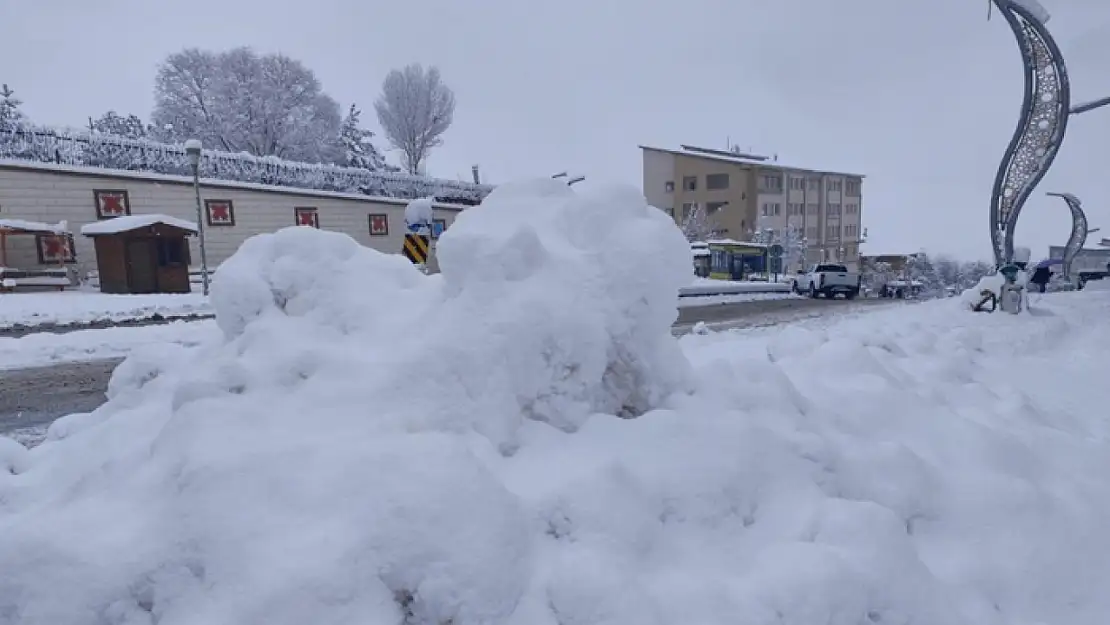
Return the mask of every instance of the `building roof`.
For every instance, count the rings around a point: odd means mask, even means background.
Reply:
[[[81,228],[81,233],[86,236],[109,235],[132,231],[158,224],[169,226],[193,233],[197,233],[197,225],[193,222],[188,221],[161,214],[143,214],[117,217],[92,223]]]
[[[675,149],[662,148],[644,145],[639,145],[639,149],[668,153],[675,155],[730,163],[740,165],[758,166],[773,169],[799,171],[807,173],[848,176],[862,178],[867,177],[862,174],[829,170],[827,169],[803,167],[782,162],[777,160],[753,155],[733,155],[723,151],[699,149]],[[688,148],[693,146],[682,146]]]
[[[56,234],[60,235],[68,233],[68,226],[67,222],[63,221],[56,224],[50,224],[39,222],[16,219],[0,219],[0,230],[10,233],[41,234]]]

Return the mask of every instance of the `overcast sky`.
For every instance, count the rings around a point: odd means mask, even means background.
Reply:
[[[865,254],[925,250],[989,259],[988,211],[991,182],[1016,121],[1021,95],[1021,66],[1011,33],[999,16],[987,22],[987,0],[595,0],[409,0],[402,2],[343,0],[187,0],[0,0],[0,77],[25,101],[24,110],[36,123],[77,126],[109,109],[149,117],[156,66],[167,54],[188,46],[221,49],[242,45],[293,56],[315,70],[329,93],[343,104],[359,103],[368,127],[378,130],[371,106],[387,71],[413,61],[437,65],[458,96],[455,123],[430,161],[429,172],[442,177],[467,177],[474,162],[491,182],[560,171],[641,185],[640,143],[674,148],[683,143],[725,148],[727,140],[802,166],[865,173],[863,220],[871,235]],[[1071,191],[1083,199],[1093,226],[1110,224],[1110,108],[1075,117],[1055,168],[1028,203],[1019,226],[1017,243],[1033,246],[1035,255],[1067,238],[1071,221],[1062,200],[1042,196],[1045,190]],[[1110,94],[1110,4],[1107,0],[1043,0],[1053,17],[1049,24],[1069,61],[1075,102]]]

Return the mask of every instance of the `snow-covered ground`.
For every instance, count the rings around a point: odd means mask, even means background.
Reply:
[[[137,350],[113,375],[107,404],[92,414],[67,416],[51,427],[47,442],[31,451],[0,438],[0,616],[27,625],[178,622],[516,624],[991,625],[1102,625],[1110,609],[1107,522],[1110,510],[1110,385],[1105,384],[1110,292],[1057,294],[1020,316],[972,314],[958,298],[891,308],[839,322],[672,339],[674,292],[688,281],[688,245],[669,220],[633,190],[587,195],[548,180],[498,187],[481,207],[464,211],[438,244],[443,275],[427,279],[398,257],[379,255],[336,233],[300,227],[252,238],[223,266],[212,290],[220,334],[195,346]],[[611,267],[595,262],[602,256],[624,261]]]
[[[0,337],[0,370],[45,366],[70,362],[108,359],[124,357],[139,348],[177,345],[192,346],[219,336],[219,331],[213,320],[190,322],[180,321],[166,324],[137,327],[121,327],[81,330],[59,334],[46,332],[30,334],[19,338]]]
[[[155,316],[170,317],[211,314],[212,310],[202,294],[113,295],[84,290],[0,294],[0,330],[16,326],[62,325],[109,321],[115,322],[150,318]]]

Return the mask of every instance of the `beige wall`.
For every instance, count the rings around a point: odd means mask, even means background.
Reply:
[[[668,190],[667,182],[673,182],[675,167],[675,157],[671,153],[654,151],[643,151],[643,192],[648,204],[664,210],[670,210],[674,208],[675,194],[674,190]]]
[[[674,173],[675,195],[674,203],[676,220],[683,219],[689,206],[695,204],[706,210],[710,220],[717,228],[724,231],[722,235],[729,238],[743,239],[747,230],[753,227],[755,216],[755,195],[752,191],[752,182],[751,168],[741,165],[682,155],[674,155]],[[707,175],[728,175],[728,187],[724,189],[709,189]],[[695,180],[696,190],[685,189],[684,182],[688,178]],[[720,202],[725,205],[714,209]]]
[[[780,229],[792,225],[802,228],[808,242],[807,264],[839,258],[849,265],[857,268],[862,234],[862,178],[852,175],[793,168],[771,161],[762,163],[742,162],[700,153],[663,150],[642,146],[644,193],[650,204],[673,212],[676,222],[683,223],[685,205],[698,204],[704,207],[713,202],[729,202],[725,208],[710,217],[730,238],[747,239],[749,231],[758,228]],[[729,190],[706,189],[706,175],[726,172],[730,179]],[[694,175],[698,189],[691,191],[684,188],[682,179]],[[769,185],[765,175],[781,180],[780,185]],[[674,183],[674,193],[667,193],[667,182]],[[849,183],[854,183],[860,190],[849,190]],[[763,207],[768,206],[768,214],[764,215]],[[774,205],[778,205],[778,214],[774,214]],[[849,204],[856,209],[849,213]]]
[[[95,256],[91,239],[80,235],[80,227],[97,220],[93,189],[127,190],[132,214],[160,213],[194,222],[196,218],[196,202],[192,185],[186,177],[134,174],[104,170],[55,171],[48,168],[0,164],[0,217],[52,223],[66,220],[76,243],[77,266],[82,274],[95,268]],[[259,189],[235,183],[201,185],[201,199],[230,200],[234,206],[235,226],[206,226],[206,245],[209,266],[216,266],[234,252],[244,240],[254,235],[294,225],[294,207],[317,207],[321,228],[347,234],[363,245],[388,253],[400,253],[405,228],[403,214],[406,201],[272,188]],[[16,268],[38,267],[34,236],[11,236],[8,241],[9,263]],[[388,214],[389,236],[370,236],[369,231],[369,214]],[[438,206],[434,218],[446,220],[448,228],[461,207]],[[190,241],[193,266],[199,266],[200,258],[194,236]]]

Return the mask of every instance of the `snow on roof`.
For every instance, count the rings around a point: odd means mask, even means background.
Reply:
[[[64,221],[54,224],[16,219],[0,219],[0,230],[7,230],[28,233],[63,234],[68,233],[68,223]]]
[[[84,235],[89,236],[115,234],[139,229],[157,224],[162,224],[182,229],[193,233],[197,233],[197,225],[192,222],[160,214],[137,215],[123,216],[96,222],[82,227],[80,232]]]
[[[655,147],[644,145],[638,145],[643,150],[649,150],[677,155],[693,157],[745,165],[758,166],[774,169],[799,171],[810,173],[847,176],[865,178],[866,176],[862,174],[829,170],[818,168],[801,167],[774,160],[760,160],[738,155],[736,156],[689,150],[679,150]]]
[[[708,245],[726,245],[745,246],[759,248],[769,247],[767,245],[751,242],[739,241],[731,239],[712,239],[708,241]]]

